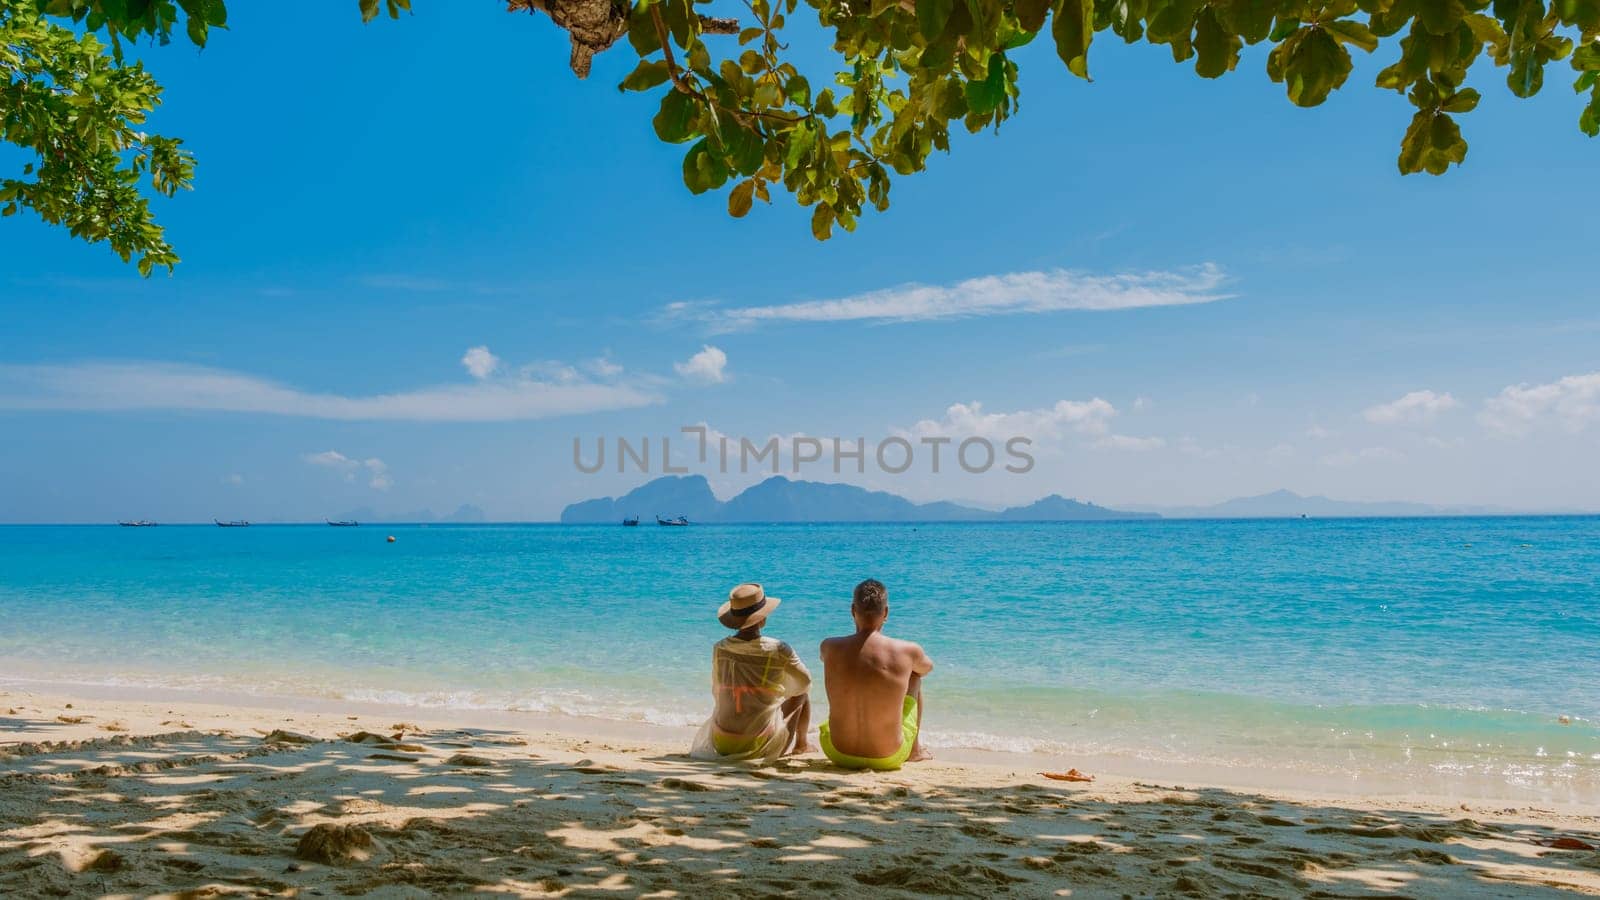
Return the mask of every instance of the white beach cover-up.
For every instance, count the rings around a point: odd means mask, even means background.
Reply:
[[[698,759],[772,762],[788,747],[794,723],[783,717],[781,706],[785,700],[808,692],[812,676],[789,644],[764,635],[752,641],[730,636],[714,645],[712,657],[712,691],[715,703],[714,713],[696,734],[690,755]]]

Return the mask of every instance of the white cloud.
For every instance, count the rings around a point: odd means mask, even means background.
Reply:
[[[386,465],[381,459],[369,458],[362,463],[368,471],[369,477],[369,485],[373,490],[386,491],[394,485]]]
[[[358,465],[356,461],[334,450],[329,450],[317,453],[305,454],[301,457],[307,464],[338,469],[351,469]]]
[[[1065,270],[1029,271],[985,276],[943,285],[906,284],[832,299],[708,311],[703,304],[674,304],[666,309],[667,316],[705,318],[720,328],[737,329],[769,322],[797,321],[802,322],[859,321],[902,322],[1071,310],[1100,311],[1207,303],[1232,296],[1218,291],[1226,277],[1216,264],[1208,263],[1188,270],[1099,275]]]
[[[1336,432],[1331,431],[1317,424],[1314,424],[1306,429],[1305,436],[1313,440],[1323,440],[1335,436]]]
[[[224,477],[223,481],[225,484],[237,486],[237,485],[241,485],[245,482],[245,478],[242,474],[234,473]]]
[[[1363,463],[1372,462],[1397,461],[1405,458],[1403,454],[1387,447],[1376,446],[1357,450],[1346,450],[1323,456],[1320,461],[1326,465],[1337,467],[1347,467]]]
[[[486,379],[500,367],[500,359],[490,352],[487,346],[480,345],[468,349],[460,361],[472,377],[481,380]]]
[[[1488,399],[1478,418],[1484,426],[1506,435],[1517,436],[1525,435],[1541,424],[1552,424],[1575,434],[1600,419],[1600,371],[1583,375],[1570,375],[1551,383],[1533,385],[1523,384],[1506,387],[1497,395]]]
[[[1126,435],[1112,434],[1096,440],[1092,446],[1101,449],[1112,449],[1139,452],[1159,449],[1165,445],[1165,440],[1159,437],[1135,437]]]
[[[516,378],[561,384],[570,384],[581,383],[585,380],[576,367],[557,361],[542,361],[523,365],[517,369]]]
[[[614,362],[609,356],[602,356],[589,361],[587,368],[596,376],[605,379],[615,378],[624,371],[623,366]]]
[[[921,420],[912,427],[911,433],[916,436],[978,436],[991,438],[1024,435],[1038,440],[1060,438],[1072,433],[1099,437],[1110,433],[1109,420],[1117,414],[1114,405],[1098,397],[1085,401],[1062,400],[1050,407],[1012,412],[986,412],[981,403],[956,403],[947,408],[943,418]]]
[[[728,360],[725,352],[715,346],[705,345],[702,349],[684,362],[676,363],[674,367],[680,376],[690,380],[705,383],[723,383],[726,379],[725,368]]]
[[[1370,407],[1363,412],[1364,419],[1375,424],[1422,423],[1431,421],[1441,413],[1446,412],[1459,406],[1459,402],[1449,393],[1437,393],[1431,390],[1416,390],[1408,393],[1394,401]]]
[[[376,457],[363,460],[351,458],[335,450],[328,450],[317,453],[305,454],[301,458],[308,464],[331,469],[342,472],[346,481],[354,481],[358,473],[364,472],[372,489],[385,491],[393,486],[393,480],[384,461]]]
[[[576,377],[543,378],[524,370],[509,376],[381,394],[355,396],[305,391],[253,375],[194,365],[151,362],[111,363],[95,362],[81,364],[0,366],[0,409],[106,411],[159,409],[248,413],[339,420],[387,420],[440,422],[516,421],[639,407],[661,401],[654,391],[642,386],[590,382]]]
[[[403,274],[388,274],[386,275],[368,275],[357,279],[358,283],[371,288],[388,290],[418,292],[444,292],[459,287],[446,279]]]
[[[1165,442],[1160,438],[1113,434],[1110,421],[1118,412],[1110,402],[1098,397],[1085,401],[1062,400],[1050,407],[1012,412],[987,412],[979,402],[954,404],[947,408],[942,419],[924,419],[900,434],[910,437],[983,437],[999,443],[1017,436],[1026,437],[1038,444],[1055,443],[1071,437],[1081,437],[1091,446],[1096,448],[1140,451],[1160,448]]]

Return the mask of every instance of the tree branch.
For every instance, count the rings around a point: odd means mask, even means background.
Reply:
[[[738,34],[740,30],[739,22],[736,18],[728,17],[715,17],[700,15],[699,20],[702,32],[709,34]]]

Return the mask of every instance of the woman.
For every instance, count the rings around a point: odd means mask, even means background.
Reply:
[[[808,694],[812,676],[788,643],[761,634],[762,627],[782,601],[766,595],[758,583],[744,583],[733,588],[718,612],[718,622],[737,633],[716,643],[713,649],[712,683],[715,711],[696,736],[691,755],[698,759],[771,762],[781,757],[814,751],[809,739],[810,709]]]

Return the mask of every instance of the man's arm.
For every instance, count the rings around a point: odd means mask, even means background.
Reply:
[[[910,645],[913,651],[912,658],[912,669],[914,674],[919,677],[928,675],[934,669],[934,663],[921,646],[914,643]]]

